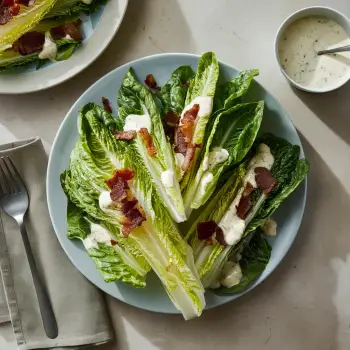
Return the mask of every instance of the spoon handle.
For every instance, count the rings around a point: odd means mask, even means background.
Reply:
[[[323,50],[319,51],[318,54],[318,55],[322,55],[325,54],[341,52],[350,51],[350,45],[345,46],[331,49]]]

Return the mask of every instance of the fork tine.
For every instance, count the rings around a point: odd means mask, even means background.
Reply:
[[[4,170],[5,165],[4,161],[4,157],[1,157],[0,168],[0,174],[2,178],[2,182],[0,179],[0,184],[1,190],[3,195],[10,195],[12,191],[7,173]]]
[[[18,171],[10,157],[5,157],[5,158],[4,162],[8,172],[12,178],[12,185],[14,192],[19,192],[20,194],[22,190],[25,186]]]

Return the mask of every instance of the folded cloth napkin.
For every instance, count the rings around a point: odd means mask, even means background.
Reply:
[[[47,165],[47,157],[40,138],[15,142],[0,146],[0,156],[10,156],[18,169],[29,193],[30,203],[25,222],[30,242],[39,272],[46,286],[57,321],[59,333],[57,339],[49,339],[45,334],[41,318],[36,294],[22,239],[17,225],[15,221],[0,211],[0,267],[3,285],[2,289],[0,278],[0,322],[11,320],[19,349],[78,349],[84,346],[102,344],[112,339],[113,335],[108,314],[102,293],[89,282],[71,263],[61,247],[52,228],[46,201],[45,181]]]

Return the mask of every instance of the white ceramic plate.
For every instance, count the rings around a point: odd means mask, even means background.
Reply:
[[[73,54],[68,60],[51,64],[36,71],[35,69],[19,70],[8,73],[0,73],[0,94],[21,94],[43,90],[57,85],[71,78],[89,66],[104,51],[115,35],[121,23],[127,8],[128,0],[109,0],[107,4],[87,18],[83,18],[83,28],[85,39],[83,43]]]
[[[47,190],[49,210],[54,228],[60,243],[75,266],[92,282],[102,290],[116,298],[136,307],[153,311],[167,313],[178,313],[154,273],[150,273],[147,277],[147,287],[142,290],[121,282],[113,283],[105,283],[91,258],[87,254],[81,242],[69,240],[66,236],[66,210],[67,200],[60,186],[60,175],[69,165],[70,154],[78,138],[77,122],[78,110],[88,102],[94,102],[100,104],[102,96],[108,98],[111,103],[114,112],[118,111],[116,97],[124,76],[129,67],[133,67],[140,81],[144,80],[147,74],[152,73],[159,84],[163,85],[174,69],[181,65],[190,65],[196,71],[199,57],[195,55],[185,54],[161,54],[140,59],[129,63],[114,70],[102,78],[89,88],[74,104],[62,123],[54,141],[49,162],[47,176]],[[265,270],[244,292],[231,295],[217,295],[211,292],[206,293],[207,308],[215,307],[235,299],[252,289],[263,281],[279,264],[293,243],[300,225],[304,210],[306,195],[306,182],[303,182],[299,187],[280,207],[272,217],[278,222],[278,237],[268,240],[272,247],[272,253],[271,258]],[[302,147],[298,134],[287,114],[273,96],[260,85],[254,81],[246,97],[252,101],[265,100],[264,116],[261,129],[272,133]],[[224,63],[220,63],[220,74],[228,80],[239,74],[238,70]],[[300,156],[304,157],[303,149]]]

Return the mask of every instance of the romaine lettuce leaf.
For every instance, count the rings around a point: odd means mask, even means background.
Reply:
[[[27,32],[34,28],[43,18],[50,10],[56,2],[56,0],[37,0],[30,6],[20,5],[21,9],[18,15],[13,18],[12,20],[5,24],[0,26],[0,52],[6,49],[10,45],[11,45],[20,37]]]
[[[89,255],[94,261],[97,268],[106,282],[113,282],[119,280],[137,287],[145,287],[146,283],[145,276],[149,269],[147,262],[142,258],[134,256],[124,245],[121,246],[115,235],[110,232],[100,223],[91,222],[91,218],[84,216],[83,212],[76,207],[72,202],[68,201],[67,212],[67,236],[71,239],[80,239],[83,243]],[[94,233],[102,231],[103,235],[100,241],[99,236]],[[105,241],[105,236],[110,239]]]
[[[140,227],[133,230],[123,242],[131,245],[141,253],[159,277],[174,304],[183,314],[186,319],[199,316],[205,305],[204,292],[194,265],[192,250],[182,238],[176,226],[165,207],[149,173],[134,145],[117,141],[111,131],[118,124],[109,113],[105,112],[103,108],[94,104],[87,104],[80,112],[78,129],[83,142],[77,141],[82,144],[86,152],[78,149],[76,154],[72,153],[70,168],[65,174],[64,178],[69,180],[62,181],[65,191],[77,206],[96,219],[102,220],[107,228],[121,226],[118,211],[113,216],[113,209],[107,214],[98,208],[97,193],[105,190],[104,180],[113,176],[113,171],[122,168],[134,168],[135,174],[132,184],[132,190],[146,214],[147,221]],[[102,218],[100,212],[104,214]],[[70,173],[70,177],[66,175]]]
[[[228,167],[232,167],[239,163],[246,155],[249,151],[258,133],[261,124],[263,113],[264,101],[257,103],[239,104],[224,111],[218,115],[212,128],[211,133],[207,141],[205,150],[199,167],[197,171],[190,180],[185,192],[184,197],[185,209],[188,215],[192,209],[196,209],[205,204],[214,191],[221,175]],[[220,152],[225,152],[227,158],[221,162],[214,163],[209,161],[215,155],[216,149]],[[207,175],[211,175],[212,179],[210,182],[206,182]]]
[[[185,106],[184,111],[196,97],[207,97],[214,98],[217,83],[219,76],[219,65],[217,60],[215,54],[211,52],[207,52],[200,57],[195,78],[191,82],[186,97]],[[181,190],[184,192],[189,181],[197,169],[200,155],[200,148],[203,144],[206,127],[210,117],[211,112],[198,118],[197,118],[193,134],[192,143],[200,147],[197,147],[192,161],[188,169],[184,174],[180,184],[181,186]]]
[[[59,17],[76,15],[80,13],[90,14],[94,12],[101,6],[105,5],[108,0],[92,0],[91,4],[87,4],[80,0],[57,0],[53,8],[46,14],[45,18],[54,18]]]
[[[271,248],[266,239],[261,232],[256,232],[253,236],[249,243],[245,246],[242,253],[242,257],[239,261],[240,266],[242,270],[243,275],[240,283],[230,288],[222,287],[214,290],[215,293],[220,294],[231,294],[243,291],[251,283],[264,271],[270,259],[271,255]]]
[[[306,178],[309,168],[309,166],[306,160],[298,160],[300,151],[300,147],[291,145],[288,141],[272,135],[264,135],[253,145],[252,150],[248,159],[253,156],[258,146],[262,142],[269,146],[272,153],[275,159],[271,172],[278,181],[278,185],[271,191],[267,197],[263,194],[259,195],[258,199],[254,204],[252,209],[245,220],[247,226],[241,241],[237,243],[237,247],[247,235],[265,222],[279,206],[299,185]],[[191,244],[195,253],[195,261],[197,268],[199,265],[199,273],[204,287],[208,287],[212,285],[220,274],[223,265],[227,260],[229,256],[236,248],[236,246],[230,246],[219,248],[220,244],[206,245],[196,238],[196,227],[192,227],[189,233]],[[225,212],[221,208],[222,204],[219,201],[220,196],[225,192],[220,191],[214,198],[216,205],[213,213],[208,215],[204,221],[213,220],[219,224],[222,217]],[[232,190],[228,190],[224,187],[229,199],[230,204],[235,196],[239,187],[233,185]],[[239,180],[235,172],[230,183],[237,184],[234,180]],[[219,213],[215,218],[215,212]],[[198,220],[203,220],[199,216]]]
[[[176,172],[172,148],[165,135],[159,111],[151,93],[147,88],[138,82],[131,67],[126,74],[118,94],[119,117],[122,124],[121,127],[124,128],[128,116],[133,115],[138,115],[142,117],[150,127],[148,131],[152,138],[153,145],[155,146],[156,152],[156,156],[150,156],[141,134],[137,132],[137,138],[128,144],[133,144],[138,153],[141,155],[143,161],[151,175],[163,200],[171,215],[176,222],[181,222],[186,219],[184,209],[180,188],[176,176]],[[171,177],[170,183],[162,183],[162,175],[166,171]],[[125,143],[122,140],[118,143]]]
[[[259,69],[253,69],[251,70],[245,70],[240,72],[237,77],[234,78],[230,81],[220,85],[217,89],[215,93],[214,100],[214,105],[213,110],[216,114],[221,111],[225,109],[229,108],[238,103],[242,103],[241,98],[248,90],[254,77],[259,75]]]
[[[39,52],[28,55],[23,56],[18,53],[11,50],[7,50],[0,53],[0,72],[4,72],[23,67],[30,63],[32,63],[36,61],[41,62],[46,61],[39,59]],[[77,46],[81,43],[78,41],[67,39],[63,39],[55,41],[58,47],[56,58],[57,61],[67,60],[72,54]]]
[[[180,66],[173,72],[168,80],[162,87],[159,94],[157,96],[161,102],[161,114],[163,117],[170,111],[175,112],[179,117],[181,113],[185,106],[185,102],[186,96],[189,86],[190,81],[194,78],[195,74],[190,66]]]

